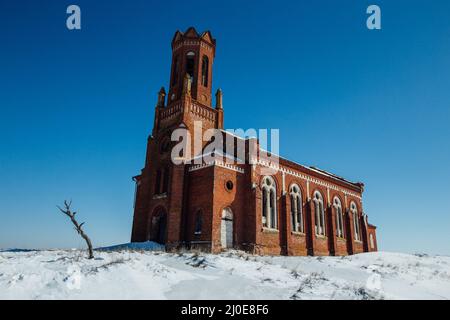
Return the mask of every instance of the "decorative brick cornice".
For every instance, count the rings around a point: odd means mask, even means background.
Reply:
[[[352,196],[362,201],[362,197],[358,194],[347,190],[330,183],[312,177],[302,173],[297,172],[291,169],[286,168],[282,166],[272,164],[268,161],[258,160],[258,165],[264,166],[273,169],[277,170],[281,172],[295,177],[303,180],[307,182],[311,182],[317,185],[323,186],[323,187],[342,192],[346,195]]]
[[[199,45],[204,48],[211,51],[213,48],[212,46],[204,41],[200,40],[183,40],[185,41],[181,41],[174,47],[173,51],[175,51],[182,47],[183,46],[199,46]]]
[[[221,161],[216,160],[214,161],[208,162],[203,164],[195,165],[191,166],[187,171],[191,172],[203,169],[214,166],[217,166],[240,173],[245,173],[245,170],[235,165],[225,163]]]

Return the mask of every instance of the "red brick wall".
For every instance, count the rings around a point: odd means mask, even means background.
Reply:
[[[185,237],[186,241],[191,242],[191,241],[205,243],[204,246],[210,247],[212,239],[213,212],[213,197],[214,167],[209,167],[204,169],[191,172],[188,173],[189,177],[188,179],[189,183],[188,202],[186,213],[187,215],[187,224],[185,225],[186,231]],[[194,235],[196,218],[199,211],[202,213],[202,230],[201,235]]]
[[[236,248],[248,250],[255,253],[277,255],[346,255],[371,250],[377,250],[376,237],[376,227],[365,224],[361,199],[362,185],[349,183],[296,164],[281,158],[280,163],[287,173],[278,172],[272,176],[276,184],[278,230],[265,229],[262,225],[261,190],[262,175],[260,166],[240,165],[245,170],[245,174],[219,166],[211,166],[192,171],[188,170],[189,166],[171,164],[170,153],[160,153],[161,142],[170,137],[173,130],[184,124],[194,138],[194,121],[202,121],[202,130],[213,128],[223,128],[223,111],[211,108],[212,67],[215,51],[215,40],[209,39],[209,34],[200,35],[189,29],[186,34],[175,37],[173,57],[179,56],[179,78],[169,90],[167,107],[156,107],[153,134],[148,140],[145,166],[140,175],[136,177],[138,183],[136,195],[132,234],[131,241],[146,241],[151,237],[149,225],[153,214],[162,207],[167,213],[167,226],[166,237],[168,247],[197,244],[215,252],[221,251],[221,236],[222,210],[228,206],[233,213],[234,244]],[[304,220],[304,233],[293,232],[291,224],[291,202],[289,194],[290,186],[295,183],[301,188],[302,208]],[[185,72],[185,54],[191,50],[196,53],[195,82],[192,87],[192,96],[181,94],[182,78]],[[317,236],[314,228],[315,222],[314,206],[311,199],[315,191],[320,191],[324,201],[326,236]],[[167,194],[155,196],[155,183],[157,169],[167,164],[170,168],[170,182]],[[336,214],[332,205],[334,196],[341,200],[344,217],[344,236],[341,240],[336,237]],[[349,209],[353,200],[357,206],[363,241],[355,241],[354,236],[353,218]],[[208,86],[201,86],[201,61],[203,54],[209,57],[209,75]],[[202,233],[194,235],[196,216],[200,210],[202,214]],[[225,187],[227,181],[233,182],[233,189],[228,191]],[[375,248],[370,248],[370,235],[374,236]],[[200,41],[182,43],[184,37]],[[257,140],[249,140],[247,144],[258,144]],[[173,92],[175,99],[170,99]],[[198,155],[192,151],[191,156]],[[205,41],[212,46],[205,45]]]
[[[134,240],[145,241],[148,234],[148,223],[155,208],[162,207],[167,208],[169,217],[167,238],[170,243],[198,241],[208,243],[213,253],[221,250],[220,233],[223,208],[229,207],[233,212],[234,243],[237,248],[249,250],[262,254],[278,255],[282,254],[291,255],[344,255],[365,252],[364,241],[368,241],[370,232],[375,235],[375,228],[369,228],[366,236],[360,242],[354,239],[353,221],[349,208],[351,201],[357,204],[359,216],[362,212],[361,201],[357,198],[335,190],[331,190],[310,181],[308,189],[306,181],[285,173],[284,183],[285,193],[283,193],[283,179],[281,171],[273,176],[277,186],[278,230],[263,229],[261,221],[261,182],[263,177],[258,166],[253,171],[250,165],[244,165],[245,174],[217,166],[212,166],[187,173],[183,166],[172,168],[171,187],[167,198],[157,199],[152,198],[153,185],[150,180],[154,179],[153,169],[145,170],[140,178],[142,184],[138,187],[133,235]],[[289,192],[290,186],[295,183],[301,188],[304,234],[292,232],[290,211],[291,207]],[[313,203],[310,199],[315,191],[320,191],[324,200],[327,232],[325,236],[317,236],[314,231],[315,216]],[[335,196],[339,197],[343,206],[345,239],[336,239],[336,220],[335,210],[330,206]],[[194,235],[196,214],[200,209],[202,213],[203,227],[201,235]],[[227,190],[225,186],[227,181],[233,182],[233,190]],[[187,189],[187,195],[183,194],[183,189]],[[361,217],[361,231],[364,223]],[[183,202],[186,208],[183,212]]]

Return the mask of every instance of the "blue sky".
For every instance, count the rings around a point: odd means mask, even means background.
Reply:
[[[81,247],[85,245],[55,206],[65,199],[72,199],[80,219],[86,221],[86,230],[97,247],[130,241],[134,187],[131,178],[143,167],[147,135],[151,132],[157,91],[168,84],[171,53],[170,42],[175,31],[194,26],[200,31],[210,29],[217,41],[217,52],[214,67],[213,87],[224,90],[225,128],[280,128],[281,155],[298,162],[316,166],[366,184],[364,207],[372,223],[378,225],[379,246],[381,250],[450,254],[450,168],[450,89],[450,1],[349,1],[121,1],[17,1],[0,2],[0,247],[42,248],[47,247]],[[382,31],[369,31],[366,27],[366,7],[377,3],[382,9]],[[80,5],[82,12],[82,31],[66,30],[66,7],[71,4]]]

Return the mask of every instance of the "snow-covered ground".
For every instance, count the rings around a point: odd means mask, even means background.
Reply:
[[[95,251],[96,259],[86,260],[86,252],[74,250],[34,251],[0,251],[0,299],[450,299],[450,257],[413,255],[394,253],[369,253],[346,257],[260,257],[238,252],[229,252],[219,255],[187,253],[173,254],[155,251],[159,248],[151,245],[124,245]]]

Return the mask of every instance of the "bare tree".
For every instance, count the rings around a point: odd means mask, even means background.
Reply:
[[[78,223],[75,218],[76,212],[72,212],[70,207],[72,202],[71,201],[69,202],[65,200],[64,203],[64,209],[58,206],[57,206],[59,210],[70,218],[75,227],[75,229],[86,242],[88,247],[89,255],[89,259],[94,259],[92,244],[90,239],[84,232],[82,228],[82,227],[85,223],[78,224]]]

